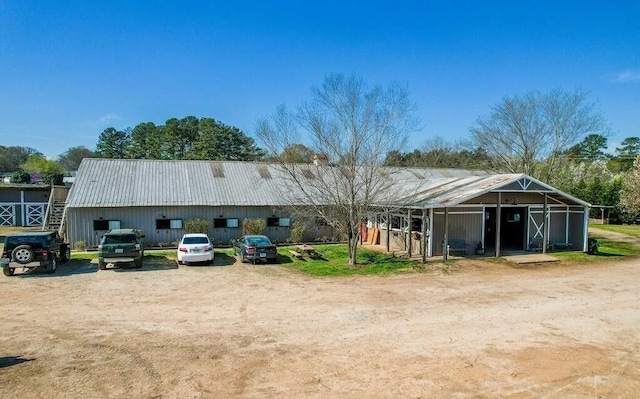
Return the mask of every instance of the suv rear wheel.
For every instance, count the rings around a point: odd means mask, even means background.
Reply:
[[[35,254],[34,250],[28,245],[18,245],[12,252],[12,258],[17,262],[21,264],[26,264],[34,260]]]
[[[55,273],[55,272],[57,268],[57,261],[54,255],[50,261],[50,263],[46,270],[48,274],[49,273]]]
[[[69,262],[71,256],[71,252],[70,248],[66,245],[62,245],[61,248],[60,259],[61,263],[64,263]]]

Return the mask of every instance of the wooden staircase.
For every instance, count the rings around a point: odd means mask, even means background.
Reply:
[[[62,237],[66,237],[66,200],[69,190],[69,188],[62,186],[52,186],[51,192],[46,212],[44,218],[42,230],[57,230]]]
[[[51,203],[46,222],[47,226],[46,226],[48,230],[58,230],[62,226],[65,207],[65,201],[56,200]]]

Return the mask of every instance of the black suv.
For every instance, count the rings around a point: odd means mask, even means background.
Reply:
[[[127,263],[133,263],[134,267],[138,268],[142,267],[144,252],[144,235],[140,229],[114,229],[108,231],[104,234],[98,247],[98,259],[99,269],[104,270],[109,262],[114,265],[121,265]]]
[[[41,231],[37,232],[20,233],[7,236],[4,242],[4,247],[0,261],[5,276],[12,276],[17,268],[23,268],[28,271],[42,266],[49,273],[55,273],[58,262],[67,262],[70,258],[70,246],[62,240],[57,231]]]

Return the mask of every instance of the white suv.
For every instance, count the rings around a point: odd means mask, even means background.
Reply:
[[[214,249],[210,239],[206,234],[199,234],[194,233],[190,234],[185,234],[182,238],[178,246],[177,257],[178,264],[186,264],[200,262],[213,263],[214,257]]]

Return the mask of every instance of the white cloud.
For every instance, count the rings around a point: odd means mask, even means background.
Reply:
[[[633,82],[640,82],[640,71],[638,70],[625,70],[617,75],[617,77],[613,80],[616,82],[624,83]]]
[[[102,123],[110,123],[114,121],[120,120],[123,118],[119,115],[114,113],[109,113],[111,114],[106,114],[99,117],[99,121]]]

